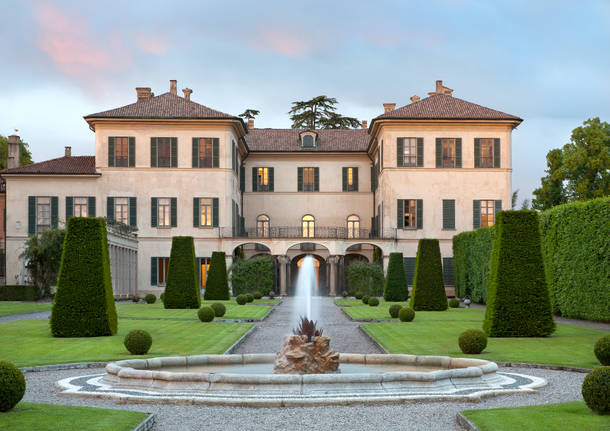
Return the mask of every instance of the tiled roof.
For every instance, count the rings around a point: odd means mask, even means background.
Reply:
[[[175,94],[169,92],[156,96],[140,100],[135,103],[114,109],[88,115],[84,119],[97,118],[120,118],[161,119],[165,118],[170,119],[177,119],[181,118],[190,119],[235,119],[242,120],[237,117],[215,110],[186,99]]]
[[[469,120],[505,120],[522,121],[521,118],[479,105],[459,99],[447,94],[434,94],[430,96],[413,103],[383,114],[373,119],[446,119]]]
[[[250,152],[302,152],[299,133],[305,131],[300,129],[249,129],[248,133],[245,137]],[[312,151],[323,152],[366,152],[370,138],[366,129],[322,129],[314,131],[318,134],[317,148]]]
[[[20,166],[15,168],[1,170],[0,174],[27,174],[84,175],[92,175],[97,174],[95,167],[95,156],[65,156],[29,165]]]

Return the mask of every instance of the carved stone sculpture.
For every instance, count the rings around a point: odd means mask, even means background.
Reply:
[[[308,337],[304,335],[289,335],[284,338],[284,343],[280,351],[276,353],[275,358],[274,372],[286,374],[317,374],[337,372],[339,365],[339,354],[329,347],[330,341],[329,337],[321,336],[315,336],[308,342]]]

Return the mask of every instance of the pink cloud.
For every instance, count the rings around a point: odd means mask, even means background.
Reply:
[[[166,38],[162,36],[156,35],[137,35],[136,38],[136,46],[141,50],[150,54],[157,55],[162,55],[166,53],[169,49],[171,45],[170,41]]]
[[[250,40],[254,47],[262,50],[267,51],[284,56],[294,58],[305,56],[315,51],[319,51],[324,48],[324,44],[319,40],[315,38],[311,38],[304,37],[305,32],[296,32],[285,29],[264,28],[260,30],[256,36]]]

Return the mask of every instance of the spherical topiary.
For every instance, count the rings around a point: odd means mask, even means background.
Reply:
[[[389,313],[392,318],[397,318],[401,309],[403,308],[402,305],[398,304],[392,304],[389,309]]]
[[[369,306],[371,306],[375,307],[379,305],[379,299],[375,297],[370,297],[368,301]]]
[[[605,366],[610,366],[610,335],[606,335],[598,340],[595,345],[594,350],[595,355],[601,364]]]
[[[449,301],[449,307],[454,308],[459,308],[459,304],[460,304],[459,300],[455,298],[451,298]]]
[[[199,319],[203,322],[209,322],[213,321],[215,316],[215,312],[213,308],[208,306],[204,306],[199,309],[198,314]]]
[[[478,354],[482,352],[487,345],[487,338],[486,334],[482,331],[477,329],[470,329],[463,332],[459,335],[458,344],[463,353],[470,354]]]
[[[254,301],[254,296],[252,294],[248,293],[244,295],[246,296],[246,300],[249,304],[250,303]]]
[[[152,344],[152,338],[148,332],[143,330],[131,330],[124,338],[124,344],[127,349],[131,354],[136,355],[146,354],[149,350]]]
[[[147,294],[144,299],[145,299],[146,303],[150,304],[154,304],[155,303],[157,298],[156,297],[154,294]]]
[[[261,292],[257,291],[258,292],[254,292],[253,295],[254,299],[261,299],[263,295],[262,294]]]
[[[599,414],[606,414],[610,413],[610,366],[605,366],[596,369],[586,376],[583,382],[581,391],[584,401],[590,409]]]
[[[366,295],[362,297],[362,301],[364,304],[368,304],[369,298],[369,296],[366,296]]]
[[[241,305],[245,305],[247,301],[246,295],[244,294],[239,294],[235,299],[237,303],[237,304]]]
[[[400,310],[398,315],[400,320],[403,322],[409,322],[413,320],[415,315],[415,311],[412,308],[408,307],[402,307]]]
[[[220,303],[216,302],[218,303],[214,303],[210,306],[214,311],[216,317],[220,317],[224,316],[226,312],[226,308],[224,304]]]
[[[355,298],[359,300],[363,298],[363,296],[364,296],[362,292],[356,292],[355,297]]]
[[[13,408],[24,396],[26,387],[26,382],[23,373],[16,367],[12,363],[4,361],[0,361],[0,412],[6,412]]]

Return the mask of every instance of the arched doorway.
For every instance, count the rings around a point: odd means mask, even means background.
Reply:
[[[299,270],[305,257],[310,254],[314,259],[314,263],[316,272],[316,282],[314,295],[319,296],[326,296],[329,292],[329,268],[328,259],[330,255],[328,249],[320,244],[312,243],[302,243],[294,245],[288,249],[286,255],[289,260],[287,295],[295,295],[296,284]]]

